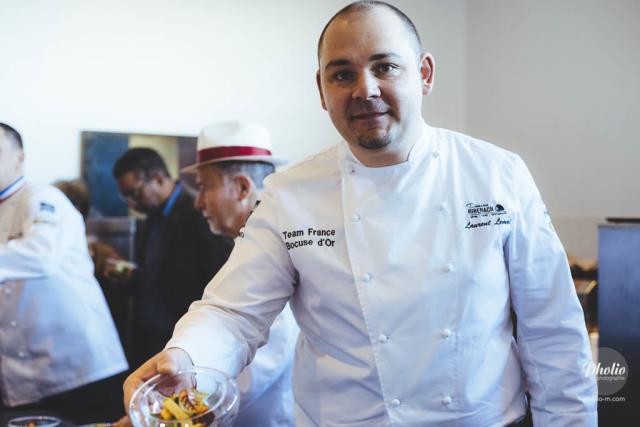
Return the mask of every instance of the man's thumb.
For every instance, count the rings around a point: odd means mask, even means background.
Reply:
[[[172,357],[168,357],[167,355],[163,355],[158,362],[157,369],[158,373],[163,374],[176,374],[179,368],[177,361]]]

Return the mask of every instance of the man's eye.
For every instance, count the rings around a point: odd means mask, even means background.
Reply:
[[[383,74],[389,74],[395,72],[398,68],[396,65],[388,63],[382,63],[384,64],[379,64],[375,67],[375,71],[378,73]]]
[[[352,80],[354,76],[354,73],[350,71],[342,70],[343,71],[338,71],[333,74],[332,73],[331,79],[339,82]]]

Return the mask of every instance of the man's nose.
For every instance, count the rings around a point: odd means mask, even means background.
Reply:
[[[202,211],[204,208],[203,198],[202,195],[202,191],[199,191],[196,196],[196,197],[194,201],[194,207],[198,210]]]
[[[380,95],[380,90],[377,78],[373,74],[368,72],[363,72],[365,73],[360,73],[355,82],[355,86],[353,92],[353,99],[369,99],[381,96]]]

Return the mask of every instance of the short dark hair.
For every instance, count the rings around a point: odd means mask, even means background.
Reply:
[[[360,0],[352,3],[339,10],[327,23],[323,29],[318,41],[317,50],[318,62],[320,58],[320,52],[326,31],[333,21],[342,16],[350,13],[373,10],[374,8],[381,7],[385,7],[397,16],[402,22],[412,37],[415,51],[416,51],[418,57],[422,54],[422,44],[419,34],[414,24],[410,18],[398,8],[392,5],[382,1],[370,0]]]
[[[255,161],[222,161],[224,162],[213,163],[212,165],[219,168],[225,174],[233,175],[241,173],[248,175],[252,180],[258,189],[262,189],[264,179],[275,171],[275,168],[273,164],[267,162]]]
[[[15,129],[9,125],[4,123],[0,122],[0,128],[4,130],[5,133],[11,141],[15,143],[18,148],[23,149],[23,144],[21,136],[19,132]]]
[[[140,176],[144,177],[148,177],[157,173],[160,173],[168,177],[170,176],[166,165],[163,159],[155,150],[148,148],[133,148],[124,153],[114,164],[112,171],[114,178],[119,179],[125,174],[130,172],[134,172]]]

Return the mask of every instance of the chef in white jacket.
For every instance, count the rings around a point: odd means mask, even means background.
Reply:
[[[128,368],[115,327],[102,292],[93,275],[93,264],[89,255],[82,216],[58,189],[49,186],[37,188],[28,184],[23,176],[23,157],[22,140],[18,132],[8,125],[0,123],[0,391],[2,398],[0,409],[31,404],[29,408],[40,408],[54,411],[75,422],[84,422],[116,418],[121,414],[119,406],[109,405],[118,394],[119,374]]]
[[[529,171],[518,156],[487,143],[457,133],[427,126],[421,116],[422,98],[433,86],[434,61],[430,54],[421,53],[420,40],[411,21],[397,9],[380,2],[360,2],[343,8],[327,25],[320,39],[317,80],[321,101],[344,141],[265,181],[265,190],[230,258],[205,291],[204,297],[179,321],[164,356],[166,365],[181,365],[186,359],[237,374],[264,341],[264,332],[288,301],[301,330],[293,368],[297,426],[495,426],[520,425],[526,411],[525,386],[530,391],[534,426],[596,426],[596,379],[583,373],[591,357],[582,311],[574,289],[565,255]],[[129,395],[144,373],[136,371],[126,382],[124,395]],[[517,316],[517,343],[513,336],[510,308]]]

